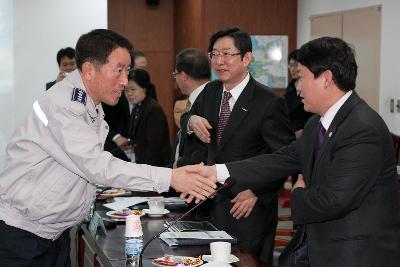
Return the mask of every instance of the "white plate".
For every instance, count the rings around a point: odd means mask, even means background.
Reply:
[[[239,258],[232,254],[231,254],[228,262],[227,263],[229,264],[234,263],[239,261]],[[203,261],[209,262],[213,262],[213,260],[212,255],[203,255],[202,258]]]
[[[151,210],[147,209],[143,209],[143,212],[146,212],[144,213],[151,217],[161,217],[169,213],[170,213],[170,211],[166,209],[164,209],[163,213],[154,213],[149,211]]]
[[[132,215],[133,215],[133,213],[128,215],[121,215],[122,211],[120,210],[118,211],[109,211],[105,214],[108,216],[114,219],[121,220],[125,220],[127,216]],[[143,216],[145,213],[142,209],[142,212],[140,216]],[[131,211],[133,211],[132,209]]]
[[[107,197],[114,197],[123,195],[127,193],[124,189],[114,189],[116,188],[112,189],[106,190],[100,194],[100,196]]]
[[[194,267],[199,266],[204,263],[203,262],[201,259],[199,263],[192,265],[184,265],[185,260],[190,259],[194,261],[196,258],[195,257],[177,256],[169,256],[173,261],[177,261],[179,263],[176,265],[170,265],[159,263],[155,263],[154,260],[162,260],[166,258],[164,257],[163,257],[152,260],[152,264],[156,266],[162,266],[160,267],[170,266],[174,266],[178,267],[181,266],[188,267],[186,266]]]

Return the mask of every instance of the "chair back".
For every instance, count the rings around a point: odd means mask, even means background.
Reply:
[[[400,136],[397,135],[393,133],[391,133],[392,138],[393,140],[395,151],[396,166],[397,165],[398,165],[399,156],[400,150]]]

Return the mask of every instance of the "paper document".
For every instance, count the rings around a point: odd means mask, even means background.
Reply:
[[[120,210],[127,207],[136,205],[140,203],[147,202],[148,199],[147,198],[139,197],[123,197],[118,198],[114,198],[118,200],[114,201],[116,202],[104,204],[102,205],[113,210]]]
[[[201,232],[197,231],[195,232],[166,232],[162,234],[162,238],[179,239],[224,239],[222,240],[228,239],[232,239],[232,237],[224,231],[209,231]]]

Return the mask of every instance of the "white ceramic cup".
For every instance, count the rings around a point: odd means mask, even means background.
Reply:
[[[218,262],[225,262],[225,263],[229,262],[230,257],[231,253],[231,243],[227,242],[213,242],[211,243],[210,244],[210,248],[212,259],[213,261]]]
[[[165,208],[165,204],[163,199],[153,199],[148,201],[149,209],[150,213],[157,214],[163,214]]]

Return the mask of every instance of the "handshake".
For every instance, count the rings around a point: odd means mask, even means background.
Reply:
[[[216,170],[215,166],[205,166],[202,164],[197,164],[199,165],[186,166],[172,170],[172,174],[170,184],[170,186],[176,190],[176,191],[181,193],[180,197],[186,199],[186,202],[190,203],[195,199],[196,204],[197,203],[203,200],[207,197],[214,193],[217,187],[216,185],[217,181],[216,175]]]

